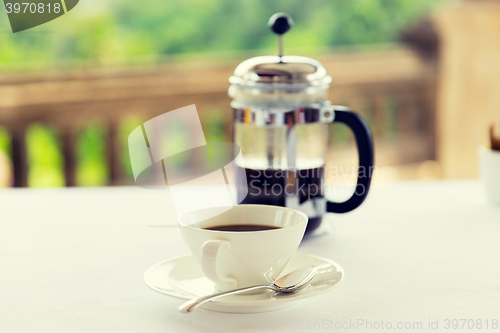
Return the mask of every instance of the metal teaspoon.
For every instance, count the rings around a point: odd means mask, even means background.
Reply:
[[[317,272],[317,268],[312,265],[308,265],[295,270],[283,276],[277,280],[271,285],[260,285],[243,288],[212,295],[204,296],[187,301],[178,308],[182,313],[190,313],[200,306],[215,299],[226,296],[248,291],[262,289],[270,289],[279,292],[287,293],[299,290],[305,287],[313,278]]]

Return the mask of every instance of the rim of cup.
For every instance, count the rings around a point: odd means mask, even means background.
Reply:
[[[205,208],[185,213],[178,217],[178,222],[181,227],[186,227],[194,229],[202,229],[202,228],[183,223],[182,219],[191,214],[205,210],[212,210],[230,208],[220,213],[222,214],[231,209],[238,208],[256,207],[264,209],[275,210],[281,210],[290,211],[302,217],[302,219],[297,223],[293,225],[278,228],[274,229],[254,231],[248,231],[244,233],[278,232],[281,229],[300,226],[303,224],[307,224],[309,219],[307,215],[304,213],[295,209],[287,207],[269,205],[249,204],[239,204],[239,205],[228,207],[230,206],[213,207]],[[221,231],[217,230],[203,229],[203,230],[208,232],[225,233],[231,233],[242,234],[238,231]],[[268,224],[263,223],[264,226]],[[197,223],[202,221],[198,221]]]

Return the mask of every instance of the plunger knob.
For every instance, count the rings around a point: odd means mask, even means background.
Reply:
[[[268,25],[272,30],[275,34],[282,35],[288,31],[293,25],[293,21],[291,17],[287,14],[283,13],[275,13],[269,20]]]

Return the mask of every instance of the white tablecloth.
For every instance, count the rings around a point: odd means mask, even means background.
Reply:
[[[329,234],[305,240],[299,251],[330,258],[338,262],[346,271],[346,281],[329,293],[303,301],[287,309],[261,314],[225,314],[201,310],[189,315],[179,313],[177,308],[183,301],[155,293],[144,285],[141,277],[148,267],[167,258],[189,253],[177,229],[151,226],[176,223],[167,191],[126,188],[70,189],[42,190],[25,189],[0,191],[0,332],[163,332],[212,332],[296,331],[310,327],[334,331],[335,325],[343,331],[365,331],[391,323],[391,328],[422,324],[420,331],[427,331],[430,323],[445,332],[446,320],[461,319],[475,320],[475,329],[468,329],[469,320],[462,331],[477,331],[477,320],[482,321],[482,330],[493,331],[492,323],[500,317],[500,209],[487,201],[479,181],[446,181],[440,182],[411,182],[374,186],[366,202],[356,211],[342,215],[328,215]]]

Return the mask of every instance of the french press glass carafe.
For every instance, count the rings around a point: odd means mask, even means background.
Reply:
[[[244,204],[263,204],[284,206],[300,210],[309,216],[308,231],[318,228],[325,212],[342,213],[351,211],[360,205],[366,197],[370,186],[374,152],[371,131],[365,120],[360,116],[346,107],[331,105],[327,98],[331,77],[327,75],[325,68],[318,61],[305,57],[283,55],[282,35],[289,30],[293,23],[289,16],[281,12],[272,16],[269,22],[271,28],[278,36],[280,53],[276,56],[265,56],[248,59],[238,66],[230,80],[229,96],[233,98],[231,105],[234,110],[234,141],[241,149],[244,165],[236,167],[236,177],[238,193],[238,201]],[[325,174],[325,158],[327,150],[330,125],[333,121],[346,124],[354,133],[359,155],[359,169],[356,187],[351,197],[346,202],[333,202],[325,199],[323,189]]]

